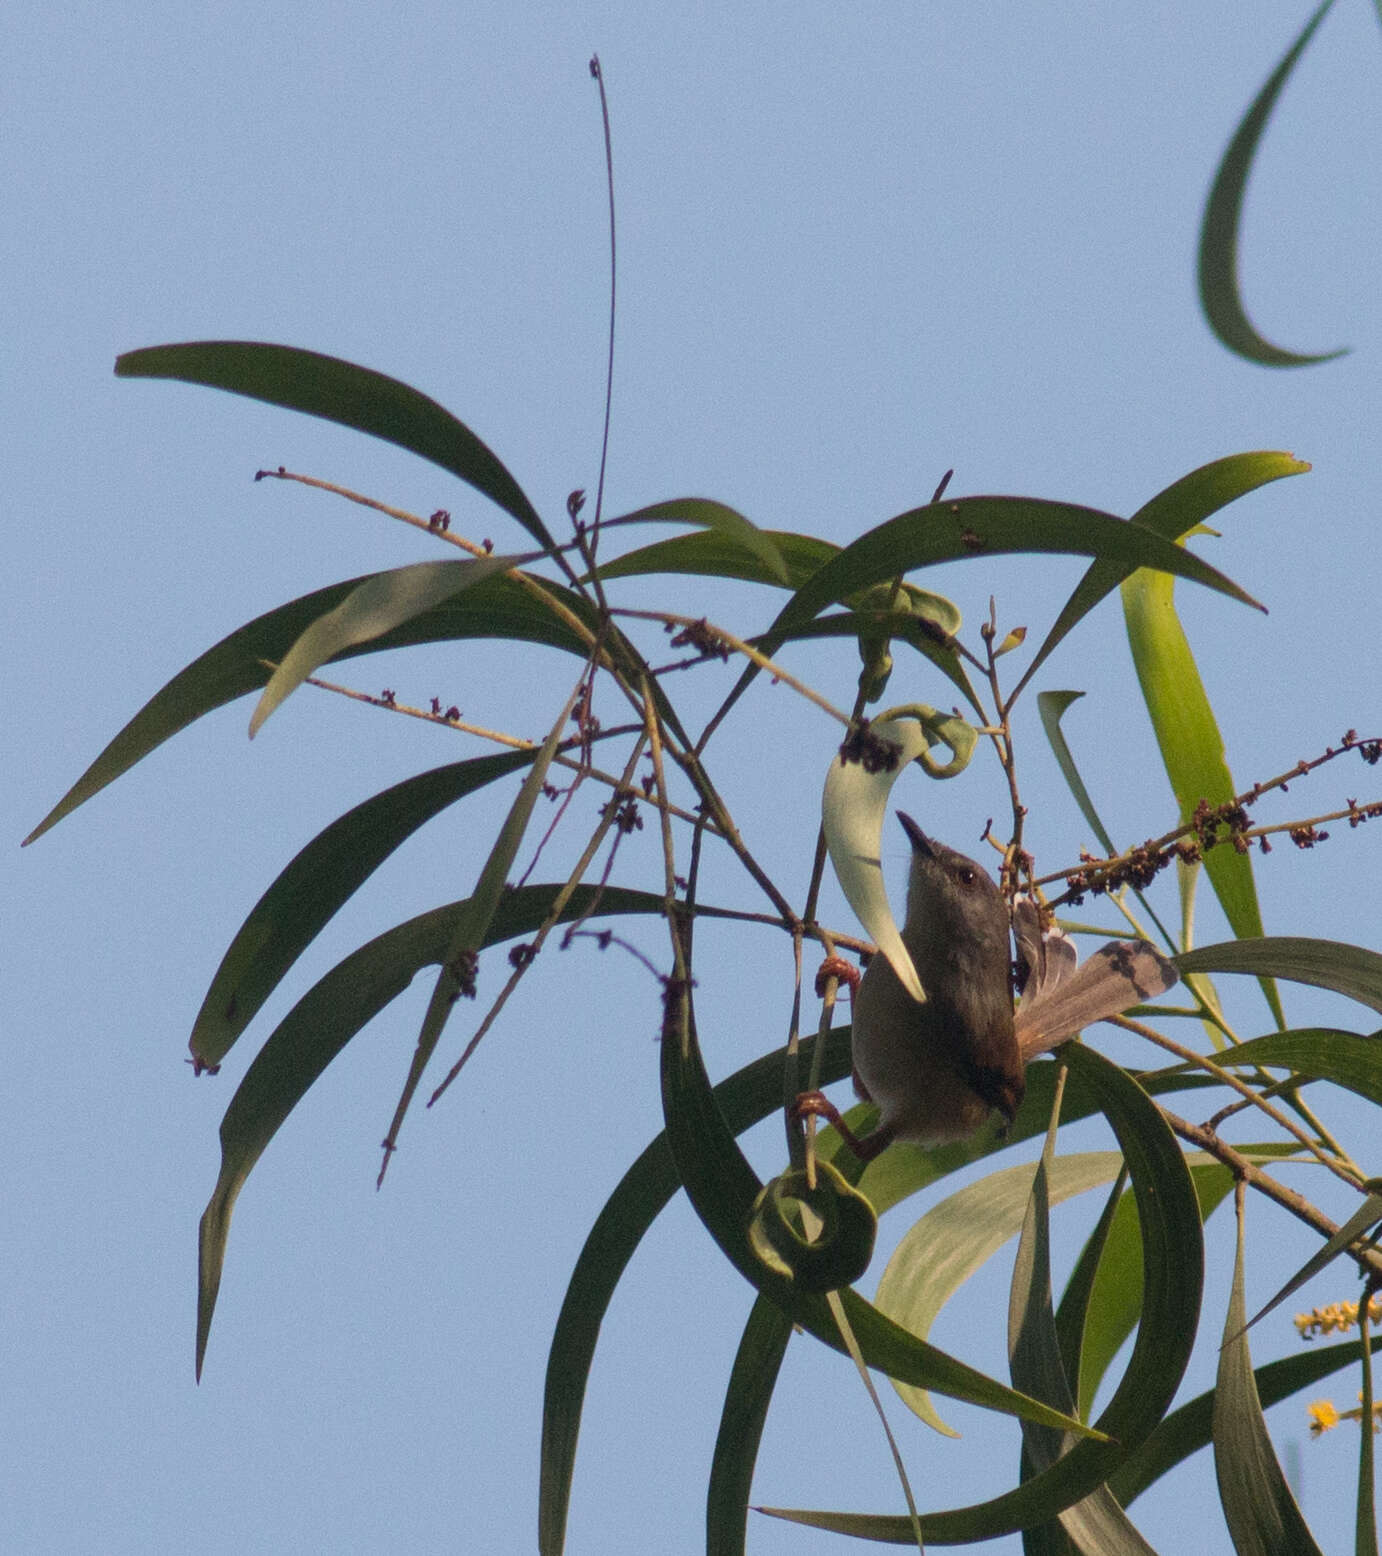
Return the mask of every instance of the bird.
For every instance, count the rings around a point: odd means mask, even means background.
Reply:
[[[1072,943],[1058,931],[1042,931],[1040,911],[1030,897],[1018,898],[1010,917],[1026,979],[1019,1007],[1013,1007],[1009,906],[987,869],[927,835],[910,816],[898,812],[912,848],[902,937],[927,998],[918,1004],[883,954],[871,958],[853,998],[853,1083],[858,1096],[879,1106],[879,1124],[867,1137],[851,1141],[857,1154],[870,1160],[896,1139],[932,1146],[969,1138],[996,1112],[1010,1125],[1024,1096],[1026,1062],[1084,1028],[1166,991],[1179,977],[1173,964],[1146,941],[1109,942],[1079,966]],[[836,1113],[811,1104],[799,1111]]]

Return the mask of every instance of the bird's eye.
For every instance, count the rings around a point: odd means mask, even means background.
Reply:
[[[958,872],[959,880],[966,886],[972,886],[977,879],[977,875],[974,869],[967,867],[962,867]]]

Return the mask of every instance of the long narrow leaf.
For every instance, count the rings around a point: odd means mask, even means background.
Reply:
[[[1132,516],[1132,521],[1172,541],[1180,539],[1229,503],[1268,482],[1310,470],[1310,465],[1285,452],[1257,451],[1231,455],[1197,468],[1153,497]],[[1068,600],[1015,689],[1013,696],[1030,680],[1064,637],[1129,575],[1125,567],[1115,562],[1099,560],[1093,562]]]
[[[487,943],[490,925],[506,888],[508,876],[528,828],[532,812],[578,696],[579,684],[571,693],[533,762],[490,850],[460,922],[455,927],[422,1022],[409,1070],[384,1142],[385,1167],[418,1086],[458,998],[474,995],[474,970],[479,951]]]
[[[281,1125],[337,1054],[380,1011],[407,988],[418,971],[443,960],[457,928],[471,911],[464,900],[417,916],[364,944],[319,980],[280,1022],[248,1069],[228,1107],[220,1128],[222,1159],[218,1178],[199,1228],[199,1286],[196,1367],[200,1374],[222,1271],[226,1239],[235,1202],[251,1170]],[[506,895],[489,923],[488,945],[534,930],[544,919],[559,888],[557,884],[522,887]],[[597,902],[601,915],[661,912],[661,896],[608,886]],[[597,904],[593,888],[581,888],[572,896],[564,917],[577,917]]]
[[[1298,60],[1334,2],[1323,0],[1258,94],[1230,141],[1208,196],[1202,222],[1199,252],[1199,285],[1201,302],[1209,325],[1225,346],[1251,361],[1267,366],[1288,367],[1326,361],[1345,353],[1341,350],[1306,356],[1277,347],[1260,335],[1249,319],[1241,297],[1238,269],[1239,230],[1244,196],[1256,150],[1278,98]]]
[[[1031,1187],[1011,1282],[1008,1341],[1013,1384],[1065,1410],[1076,1412],[1072,1388],[1064,1367],[1050,1284],[1050,1233],[1051,1181],[1060,1160],[1055,1155],[1059,1122],[1054,1114]],[[1156,1556],[1103,1483],[1082,1500],[1061,1511],[1055,1523],[1024,1530],[1024,1556],[1052,1556],[1072,1552],[1085,1556]],[[1024,1422],[1021,1473],[1023,1481],[1050,1467],[1069,1443],[1059,1434]]]
[[[608,526],[643,523],[687,523],[711,532],[732,549],[753,557],[767,573],[769,580],[785,587],[791,587],[787,565],[772,533],[761,529],[736,510],[716,501],[702,498],[681,498],[654,504],[610,521]]]
[[[457,762],[416,775],[368,799],[334,821],[302,849],[263,894],[234,937],[213,978],[195,1022],[189,1043],[194,1058],[207,1066],[217,1066],[298,957],[342,905],[397,848],[418,829],[460,798],[530,763],[536,752],[519,750]]]
[[[474,560],[418,563],[372,576],[305,629],[273,672],[250,719],[249,734],[252,739],[275,709],[320,666],[364,644],[374,642],[490,577],[535,559],[539,552],[521,556],[478,558]]]
[[[1203,947],[1176,957],[1177,967],[1183,972],[1226,972],[1280,978],[1334,990],[1382,1013],[1382,953],[1336,941],[1302,937],[1263,937],[1255,939],[1241,939]]]
[[[278,607],[235,630],[174,676],[124,727],[24,841],[30,843],[174,735],[208,713],[266,684],[271,673],[264,662],[278,663],[312,622],[336,607],[358,587],[377,575],[367,575],[328,586]],[[366,644],[345,648],[340,658],[427,643],[492,637],[542,645],[585,657],[589,643],[508,576],[499,573]],[[542,586],[578,619],[590,624],[589,607],[577,595],[549,582]]]
[[[1171,1413],[1139,1449],[1110,1477],[1110,1485],[1120,1502],[1126,1506],[1161,1477],[1207,1446],[1211,1439],[1214,1390],[1208,1390]],[[1262,1408],[1270,1407],[1318,1383],[1322,1379],[1358,1362],[1362,1346],[1357,1341],[1327,1346],[1317,1346],[1256,1368],[1254,1377]],[[1370,1350],[1375,1353],[1382,1344],[1382,1336],[1370,1342]]]
[[[1071,1043],[1061,1050],[1074,1082],[1094,1091],[1113,1128],[1129,1167],[1141,1219],[1146,1285],[1143,1319],[1129,1364],[1116,1392],[1096,1425],[1110,1440],[1082,1439],[1051,1467],[1019,1487],[978,1506],[922,1515],[925,1538],[945,1543],[986,1538],[1050,1520],[1097,1488],[1154,1428],[1173,1397],[1189,1357],[1197,1326],[1204,1257],[1195,1197],[1183,1157],[1168,1127],[1145,1093],[1122,1070],[1083,1044]],[[901,1543],[909,1539],[909,1521],[892,1516],[771,1509],[776,1515],[818,1527]]]
[[[552,1339],[546,1376],[539,1509],[539,1547],[544,1556],[558,1556],[562,1547],[585,1388],[601,1325],[617,1283],[647,1229],[681,1186],[665,1132],[660,1132],[628,1170],[593,1225],[571,1277]],[[736,1136],[782,1107],[784,1052],[779,1049],[752,1062],[715,1086],[714,1096],[728,1127]],[[830,1033],[820,1072],[823,1086],[841,1080],[850,1073],[849,1028]],[[799,1062],[809,1066],[815,1038],[803,1042]]]
[[[143,348],[119,356],[114,369],[118,377],[174,379],[224,390],[326,419],[396,444],[446,469],[494,501],[549,551],[555,544],[538,514],[508,470],[479,438],[436,402],[402,382],[355,364],[299,348],[247,341],[204,341]]]
[[[707,1488],[706,1509],[706,1556],[744,1556],[749,1498],[759,1443],[771,1398],[792,1331],[791,1319],[766,1298],[758,1295],[754,1301],[733,1364],[721,1415]]]
[[[1321,1556],[1297,1505],[1272,1448],[1254,1378],[1245,1324],[1243,1205],[1240,1188],[1235,1267],[1215,1388],[1212,1423],[1215,1469],[1225,1519],[1237,1556],[1275,1556],[1288,1551],[1294,1556]]]
[[[1174,581],[1166,574],[1139,570],[1121,585],[1127,634],[1142,694],[1183,824],[1189,822],[1202,802],[1217,807],[1230,803],[1236,792],[1225,757],[1222,736],[1174,603]],[[1263,928],[1254,881],[1251,854],[1222,842],[1204,853],[1204,867],[1234,934],[1243,939],[1262,936]],[[1279,998],[1269,979],[1261,984],[1277,1025],[1286,1025]]]
[[[1031,1195],[1035,1166],[1027,1164],[997,1171],[955,1192],[929,1210],[901,1239],[881,1277],[874,1305],[919,1338],[926,1338],[935,1319],[961,1285],[1021,1230]],[[1123,1164],[1120,1154],[1111,1152],[1094,1152],[1061,1157],[1052,1164],[1048,1193],[1053,1204],[1113,1180]],[[925,1391],[906,1384],[895,1384],[898,1393],[911,1410],[936,1429],[954,1435],[936,1413]]]

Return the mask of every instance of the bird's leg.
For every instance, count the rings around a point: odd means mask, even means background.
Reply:
[[[858,1159],[866,1163],[874,1159],[891,1143],[891,1132],[879,1126],[863,1139],[855,1135],[845,1123],[839,1110],[821,1091],[808,1091],[798,1096],[793,1103],[790,1112],[792,1117],[798,1119],[808,1116],[822,1117],[834,1127]]]

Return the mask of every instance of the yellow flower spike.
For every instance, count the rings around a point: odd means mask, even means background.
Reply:
[[[1310,1404],[1307,1408],[1307,1413],[1310,1419],[1309,1430],[1313,1436],[1318,1436],[1336,1426],[1339,1421],[1339,1415],[1332,1403],[1327,1400],[1320,1400]]]

